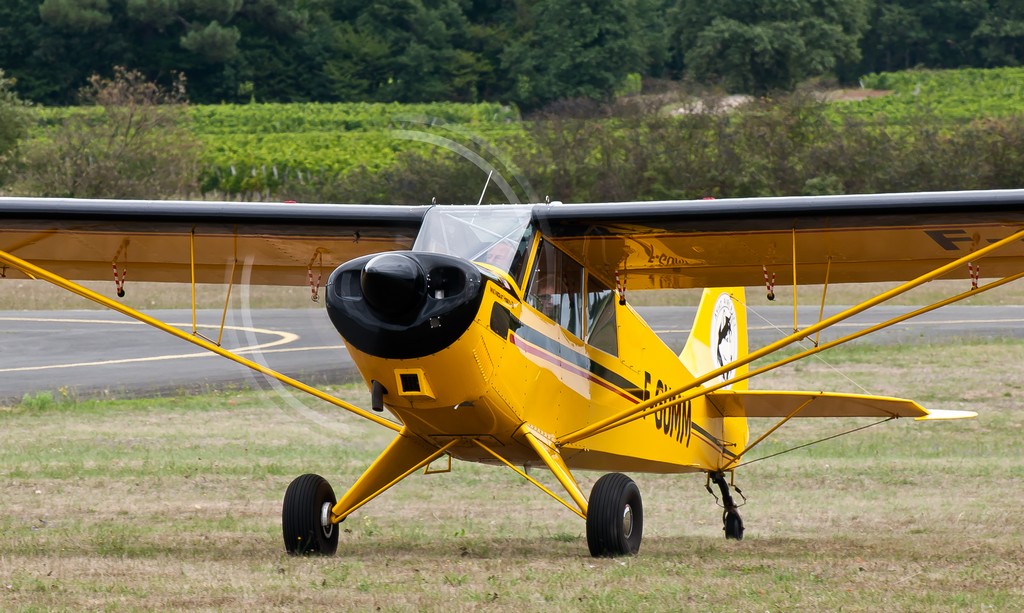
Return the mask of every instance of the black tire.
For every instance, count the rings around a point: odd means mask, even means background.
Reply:
[[[642,540],[643,524],[643,512],[641,495],[638,488],[631,478],[619,473],[611,473],[603,476],[595,483],[590,496],[586,521],[588,546],[592,557],[613,557],[637,554]]]
[[[282,527],[286,551],[290,554],[309,554],[332,555],[337,551],[339,530],[336,524],[322,525],[321,516],[325,502],[332,506],[337,502],[333,489],[327,480],[316,474],[305,474],[295,479],[286,490],[282,508]]]
[[[738,512],[735,511],[725,512],[724,521],[724,530],[726,538],[729,539],[742,540],[743,536],[744,528],[742,520]]]

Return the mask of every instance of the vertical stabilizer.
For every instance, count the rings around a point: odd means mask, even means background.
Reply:
[[[719,368],[747,355],[748,351],[747,324],[744,288],[706,288],[703,293],[686,345],[680,355],[680,359],[691,373],[698,376]],[[723,375],[724,379],[730,379],[747,371],[748,367],[744,366]],[[746,380],[724,389],[747,389]],[[716,383],[722,379],[715,379],[708,384]]]

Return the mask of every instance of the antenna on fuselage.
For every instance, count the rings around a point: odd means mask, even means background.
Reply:
[[[491,177],[494,171],[493,170],[489,171],[489,172],[479,199],[478,206],[482,204],[486,191],[491,179]]]

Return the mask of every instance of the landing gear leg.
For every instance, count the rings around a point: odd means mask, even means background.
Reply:
[[[727,539],[742,540],[744,529],[743,523],[731,494],[729,485],[725,478],[724,473],[716,472],[709,475],[710,481],[714,482],[719,488],[721,495],[722,504],[724,509],[723,516],[724,531]],[[706,487],[710,493],[711,491],[710,483]]]

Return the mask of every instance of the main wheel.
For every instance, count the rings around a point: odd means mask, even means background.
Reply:
[[[320,475],[306,474],[295,479],[286,490],[282,508],[282,527],[286,551],[291,554],[309,554],[332,555],[336,552],[338,543],[338,527],[329,521],[330,512],[337,501],[330,483]]]
[[[637,554],[641,543],[643,527],[643,515],[642,502],[639,490],[635,483],[628,476],[618,473],[611,473],[603,476],[595,483],[590,496],[586,521],[588,546],[592,557],[612,557]]]

